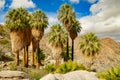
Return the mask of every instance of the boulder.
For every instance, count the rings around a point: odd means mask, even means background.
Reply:
[[[98,80],[98,79],[95,72],[90,72],[83,70],[78,70],[80,71],[75,71],[64,74],[64,80]]]
[[[51,73],[47,75],[40,79],[41,80],[63,80],[63,78],[62,74],[51,74]]]
[[[49,74],[45,76],[41,79],[39,80],[56,80],[56,76],[55,78],[54,74],[50,74],[52,73]]]
[[[98,79],[95,72],[90,72],[83,70],[78,70],[80,71],[75,71],[69,72],[65,74],[49,74],[40,79],[41,80],[98,80]]]
[[[0,80],[33,80],[29,75],[24,72],[20,71],[12,71],[9,70],[5,71],[0,71]]]

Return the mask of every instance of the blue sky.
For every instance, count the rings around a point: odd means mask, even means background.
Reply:
[[[77,16],[77,18],[79,18],[83,16],[89,15],[90,13],[89,9],[91,5],[97,2],[98,1],[94,0],[89,1],[91,0],[79,0],[81,1],[77,0],[24,0],[26,1],[22,0],[0,0],[1,3],[0,12],[0,17],[1,15],[0,21],[1,23],[4,22],[4,17],[7,11],[11,9],[19,7],[23,7],[27,9],[31,12],[32,12],[37,9],[40,9],[45,12],[48,16],[57,14],[57,12],[60,6],[65,3],[71,4],[75,11]],[[3,7],[2,5],[1,2],[2,4],[3,1],[4,3]],[[92,2],[90,1],[93,1],[94,2]]]
[[[54,24],[58,22],[57,17],[57,12],[60,6],[65,3],[71,4],[71,5],[74,9],[75,10],[77,19],[80,21],[82,28],[80,35],[81,35],[85,34],[89,32],[93,32],[97,34],[100,37],[110,37],[118,41],[120,41],[120,9],[120,0],[0,0],[0,23],[3,23],[4,25],[4,18],[7,11],[14,8],[22,7],[26,8],[29,12],[32,12],[37,9],[40,9],[45,12],[49,19],[48,18],[49,23],[49,27]]]

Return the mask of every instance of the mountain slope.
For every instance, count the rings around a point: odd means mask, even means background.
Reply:
[[[92,68],[97,69],[99,71],[103,71],[112,66],[116,66],[116,65],[120,64],[119,61],[120,63],[120,44],[114,41],[113,39],[109,38],[104,38],[100,40],[101,45],[102,45],[100,53],[98,54],[94,60],[94,64],[93,64]],[[75,55],[75,60],[76,60],[80,63],[84,63],[86,66],[88,62],[89,64],[90,59],[85,57],[84,55],[83,57],[81,50],[80,50],[78,45],[80,40],[82,39],[79,37],[78,36],[75,40],[75,52],[74,57]],[[47,44],[47,40],[46,37],[42,37],[44,38],[41,40],[41,45],[40,45],[43,50],[47,53],[51,55],[52,55],[51,51],[51,47]],[[71,44],[71,39],[70,42]]]

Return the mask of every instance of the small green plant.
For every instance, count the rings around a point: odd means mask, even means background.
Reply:
[[[55,71],[56,69],[54,64],[49,64],[45,66],[45,69],[50,73]]]
[[[26,72],[28,74],[35,80],[38,80],[45,75],[49,73],[44,69],[37,70],[32,68],[26,68],[21,66],[17,66],[13,64],[15,63],[11,63],[10,66],[10,70],[13,70],[14,72],[14,70]]]
[[[17,66],[12,63],[10,65],[10,70],[17,70]]]
[[[6,39],[2,39],[1,41],[0,39],[0,44],[3,45],[5,45],[9,43],[10,42]]]
[[[28,73],[33,79],[38,80],[42,77],[46,75],[47,74],[49,73],[44,69],[39,70],[31,69],[28,71]]]
[[[116,67],[112,67],[111,69],[107,70],[107,72],[102,73],[98,73],[98,77],[101,79],[112,80],[120,80],[120,65]]]
[[[0,48],[0,61],[13,61],[14,60],[12,56],[5,55]]]
[[[39,56],[39,62],[40,62],[45,59],[45,55],[42,49],[39,48],[38,50]],[[36,60],[36,52],[34,55],[34,59]]]
[[[71,71],[80,70],[87,70],[83,65],[83,64],[78,65],[76,61],[70,61],[62,63],[56,71],[58,73],[66,73]]]

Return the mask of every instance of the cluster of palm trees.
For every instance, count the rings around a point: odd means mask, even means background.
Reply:
[[[39,62],[38,51],[39,47],[39,43],[41,39],[44,34],[44,29],[47,28],[48,24],[48,19],[44,12],[40,11],[42,10],[38,10],[34,11],[31,15],[26,9],[22,8],[16,8],[18,9],[13,9],[7,12],[9,13],[6,14],[6,18],[5,23],[7,28],[8,27],[10,31],[11,42],[12,46],[12,51],[15,53],[16,57],[16,65],[19,65],[19,51],[24,48],[24,56],[23,60],[24,58],[23,66],[27,67],[28,65],[28,47],[31,43],[32,45],[32,65],[34,65],[34,53],[36,50],[37,59],[36,63],[36,67],[39,68],[40,63]]]
[[[8,27],[10,31],[11,42],[12,46],[12,51],[15,53],[16,57],[16,65],[19,65],[19,51],[24,48],[24,51],[23,66],[27,67],[28,65],[28,47],[31,43],[32,45],[32,65],[34,65],[34,53],[36,50],[36,55],[37,59],[36,64],[37,69],[38,69],[40,65],[39,59],[38,55],[39,57],[38,49],[39,51],[39,43],[44,34],[44,30],[47,28],[48,24],[48,19],[44,12],[40,11],[42,10],[38,10],[34,11],[31,15],[26,9],[22,8],[16,8],[18,9],[13,9],[7,12],[6,17],[5,23],[7,28]],[[76,37],[77,37],[79,32],[81,31],[81,27],[80,22],[76,19],[76,15],[74,11],[74,10],[71,5],[67,4],[63,4],[58,11],[58,20],[62,23],[60,24],[55,24],[52,26],[51,27],[49,32],[47,36],[48,40],[48,41],[52,47],[53,57],[55,58],[56,62],[56,68],[59,64],[59,62],[60,56],[65,46],[66,48],[66,52],[67,58],[66,56],[65,61],[68,61],[69,53],[69,37],[71,38],[72,42],[72,60],[74,60],[74,41]],[[94,40],[98,38],[93,38],[96,35],[92,34],[89,34],[93,37],[90,37],[90,39],[87,38],[90,36],[88,36],[84,38],[86,42],[84,43],[85,42],[81,43],[80,41],[80,48],[82,49],[83,53],[92,53],[93,54],[100,50],[95,48],[100,48],[98,47],[99,43],[96,43],[100,40]],[[89,41],[90,40],[96,41],[95,45],[94,47],[94,43],[89,45],[91,47],[95,49],[88,49],[86,46],[88,45]],[[90,50],[90,52],[88,51]]]
[[[74,60],[74,41],[77,36],[78,36],[78,32],[80,32],[81,28],[81,26],[79,22],[76,18],[76,15],[71,5],[67,4],[65,4],[61,6],[58,12],[58,19],[62,24],[62,26],[59,24],[56,24],[52,26],[50,31],[47,36],[48,38],[49,43],[51,44],[53,48],[52,47],[55,56],[54,56],[56,60],[56,66],[58,66],[60,57],[60,55],[62,52],[64,47],[68,47],[65,49],[67,49],[66,51],[67,57],[65,59],[65,61],[68,61],[69,55],[69,35],[72,41],[72,60]],[[64,26],[64,28],[62,27],[63,26]]]
[[[79,22],[76,18],[76,15],[71,5],[67,4],[65,4],[61,6],[58,12],[58,20],[60,20],[60,21],[63,25],[66,30],[68,35],[67,38],[67,46],[66,50],[67,49],[66,51],[67,53],[66,52],[67,56],[66,62],[68,60],[69,52],[69,34],[71,39],[72,39],[72,60],[74,60],[74,55],[73,57],[74,51],[74,40],[77,36],[78,34],[81,30],[81,26]]]

